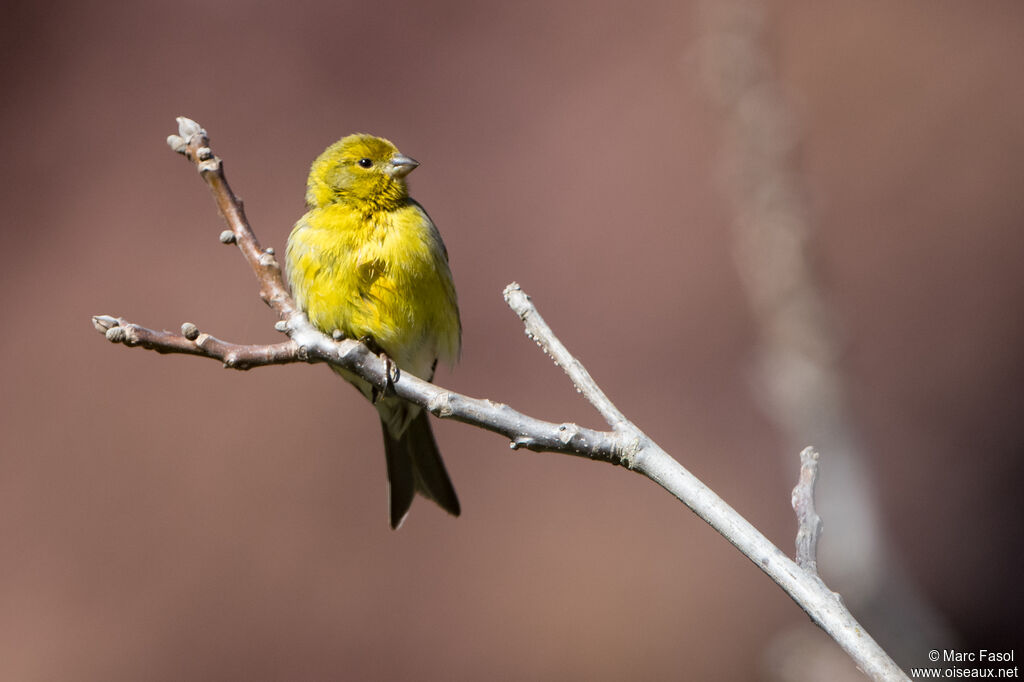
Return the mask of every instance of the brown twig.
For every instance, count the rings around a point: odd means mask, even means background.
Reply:
[[[236,243],[260,283],[260,297],[285,321],[301,313],[293,302],[272,248],[263,249],[251,228],[244,212],[243,202],[233,193],[224,174],[222,161],[210,150],[208,134],[198,123],[185,117],[178,117],[179,134],[167,137],[167,144],[175,151],[185,156],[193,163],[208,186],[222,216],[230,228],[231,236],[222,235],[221,242]]]
[[[209,334],[200,332],[192,323],[183,323],[181,334],[154,330],[107,315],[99,315],[92,318],[94,327],[106,336],[109,341],[132,347],[136,346],[161,353],[188,354],[220,360],[226,368],[245,370],[259,366],[285,364],[302,361],[300,346],[293,341],[289,341],[276,344],[235,344],[223,341]]]

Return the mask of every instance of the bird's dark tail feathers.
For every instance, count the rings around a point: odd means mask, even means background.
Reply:
[[[431,430],[427,411],[421,411],[410,423],[399,439],[392,437],[386,425],[382,422],[388,476],[390,487],[390,520],[392,528],[397,529],[404,520],[412,504],[416,492],[431,500],[456,517],[460,514],[460,506],[456,493],[447,473]]]

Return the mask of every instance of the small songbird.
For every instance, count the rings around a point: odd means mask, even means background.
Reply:
[[[420,164],[402,153],[388,140],[355,133],[328,147],[312,164],[306,191],[307,211],[294,226],[287,243],[286,269],[294,298],[314,326],[329,335],[340,332],[344,337],[363,341],[400,370],[431,381],[439,359],[453,366],[461,350],[461,324],[447,251],[439,233],[426,211],[409,196],[405,177]],[[409,510],[417,492],[457,517],[460,505],[433,436],[426,411],[393,395],[379,395],[368,382],[339,368],[339,373],[375,404],[382,423],[390,494],[390,523],[398,529]]]

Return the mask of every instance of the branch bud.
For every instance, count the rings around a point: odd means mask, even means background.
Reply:
[[[108,315],[100,315],[91,317],[95,329],[101,333],[105,334],[110,328],[118,327],[120,323],[118,319]]]
[[[127,337],[127,332],[124,327],[119,326],[115,326],[108,329],[105,334],[107,340],[113,343],[123,343]]]
[[[236,236],[232,230],[225,230],[220,233],[219,238],[220,242],[224,244],[232,244],[236,242]]]
[[[194,323],[186,322],[181,325],[181,334],[187,339],[194,342],[198,337],[200,333],[198,327]]]
[[[199,135],[206,136],[207,134],[205,130],[195,121],[184,116],[180,116],[175,118],[178,124],[178,131],[179,136],[187,140],[194,135]]]
[[[178,135],[169,135],[167,138],[167,143],[172,150],[183,155],[187,152],[187,140]]]

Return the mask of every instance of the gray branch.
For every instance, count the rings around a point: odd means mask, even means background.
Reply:
[[[550,423],[519,412],[503,404],[459,394],[403,372],[391,382],[397,396],[424,407],[439,418],[452,419],[498,433],[509,439],[511,447],[576,455],[620,465],[641,474],[663,487],[719,532],[773,580],[875,680],[903,680],[908,679],[819,578],[790,559],[736,511],[627,419],[598,387],[581,363],[563,346],[517,283],[505,287],[505,299],[524,323],[526,333],[567,373],[577,388],[594,405],[611,427],[606,433],[568,423]],[[288,334],[290,340],[273,345],[243,345],[221,341],[186,322],[180,333],[152,330],[110,315],[94,316],[93,324],[109,341],[167,353],[183,353],[219,360],[227,367],[238,369],[299,362],[324,363],[345,369],[384,389],[388,383],[386,363],[358,341],[328,337],[313,327],[291,299],[272,250],[261,248],[246,220],[239,201],[228,187],[220,160],[212,154],[206,132],[196,122],[179,117],[179,134],[167,138],[172,149],[187,156],[196,166],[212,193],[231,231],[221,235],[221,242],[237,244],[259,280],[261,297],[281,318],[275,328]]]

